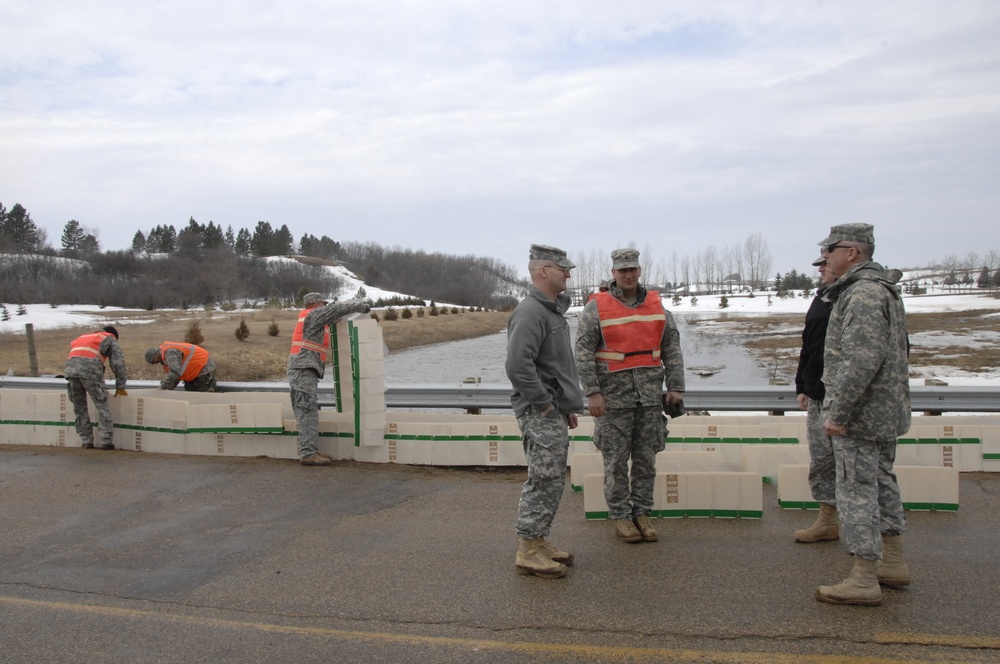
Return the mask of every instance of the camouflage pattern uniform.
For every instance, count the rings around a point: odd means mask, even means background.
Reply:
[[[184,360],[184,355],[182,351],[176,348],[169,348],[161,353],[163,364],[167,370],[167,374],[161,381],[160,390],[174,390],[178,384],[183,370]],[[215,392],[217,385],[215,376],[216,366],[214,359],[209,356],[205,365],[194,379],[184,382],[184,391],[207,392]]]
[[[68,395],[74,409],[75,417],[75,428],[85,446],[94,445],[94,435],[87,403],[87,395],[89,394],[98,412],[98,426],[100,433],[100,446],[113,445],[114,432],[112,415],[108,401],[108,394],[104,381],[104,363],[98,357],[71,357],[67,360],[64,375],[68,382]],[[98,348],[100,356],[107,358],[116,379],[116,390],[124,390],[127,382],[127,372],[122,350],[115,337],[109,334],[101,342]]]
[[[303,347],[298,353],[290,355],[287,366],[291,403],[296,418],[298,433],[298,451],[301,460],[318,452],[319,425],[318,382],[324,377],[325,369],[324,362],[318,352]],[[318,344],[323,344],[325,328],[335,326],[340,319],[352,313],[364,313],[370,310],[370,303],[362,298],[344,302],[334,302],[314,308],[306,317],[303,323],[303,339]]]
[[[605,399],[606,414],[595,419],[594,443],[603,455],[605,479],[605,495],[611,520],[630,519],[651,513],[653,503],[656,454],[665,448],[666,429],[662,409],[664,378],[670,391],[683,392],[685,388],[682,353],[678,329],[670,312],[664,310],[666,320],[660,344],[661,366],[609,371],[607,363],[596,358],[596,353],[604,347],[597,301],[589,301],[580,316],[575,347],[577,364],[585,396],[601,393]],[[637,301],[627,304],[620,288],[612,281],[608,292],[625,305],[634,308],[644,303],[648,290],[641,285],[637,285]],[[632,462],[630,489],[629,458]]]
[[[564,489],[568,451],[568,414],[582,412],[583,398],[574,361],[569,327],[564,315],[571,302],[566,293],[560,293],[554,302],[535,286],[531,286],[527,297],[516,307],[509,320],[506,371],[514,389],[511,401],[522,435],[524,450],[528,466],[528,477],[522,488],[516,525],[517,534],[525,541],[548,535]],[[554,407],[544,418],[541,414],[550,406]]]
[[[897,481],[892,469],[895,457],[896,439],[909,429],[911,418],[907,356],[908,344],[903,303],[896,283],[902,274],[897,271],[887,271],[876,262],[866,261],[855,265],[829,287],[824,297],[833,304],[825,344],[823,383],[826,389],[822,415],[836,426],[847,426],[847,435],[833,437],[836,466],[836,499],[843,536],[851,553],[866,560],[879,560],[882,553],[881,535],[896,536],[907,530]]]

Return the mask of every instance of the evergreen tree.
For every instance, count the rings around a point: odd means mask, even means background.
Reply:
[[[37,227],[24,207],[17,203],[4,216],[0,223],[0,250],[23,254],[34,253],[44,246],[44,236]]]
[[[286,225],[282,225],[275,233],[273,237],[272,251],[271,255],[277,255],[281,256],[291,254],[294,241],[293,236]]]
[[[71,219],[65,224],[61,238],[62,249],[65,256],[77,256],[81,251],[81,246],[87,234],[80,223],[76,219]]]
[[[233,249],[235,253],[240,256],[248,256],[251,251],[252,239],[250,233],[245,229],[241,228],[236,236]]]
[[[236,235],[235,235],[231,225],[229,225],[226,230],[224,237],[224,242],[226,246],[232,250],[236,249],[235,248],[236,240]]]
[[[258,221],[250,243],[250,251],[253,255],[258,257],[275,255],[271,251],[273,245],[274,233],[270,223],[266,221]]]
[[[132,253],[140,253],[146,250],[146,237],[141,231],[137,231],[133,237],[131,248]]]
[[[977,280],[977,286],[980,288],[989,288],[991,284],[991,278],[989,270],[985,265],[981,271]]]

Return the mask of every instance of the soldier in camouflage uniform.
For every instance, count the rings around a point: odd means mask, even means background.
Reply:
[[[515,563],[517,573],[548,578],[563,577],[574,556],[546,541],[564,489],[568,451],[568,429],[577,427],[577,413],[582,411],[583,396],[580,390],[568,325],[564,315],[570,304],[570,298],[564,292],[573,265],[562,250],[542,245],[532,245],[529,254],[529,271],[532,281],[528,294],[516,307],[509,320],[505,371],[513,387],[511,403],[521,431],[529,471],[520,496],[516,526],[519,542]]]
[[[821,411],[825,390],[822,380],[824,347],[831,306],[823,297],[833,278],[827,267],[826,255],[822,255],[813,263],[820,271],[820,285],[806,315],[802,338],[802,344],[795,379],[797,402],[801,410],[807,411],[807,434],[810,457],[808,480],[813,499],[819,503],[819,514],[810,528],[794,531],[794,537],[797,542],[809,543],[839,540],[839,529],[836,506],[835,481],[835,466],[832,439],[824,432]]]
[[[648,522],[653,500],[656,454],[664,449],[666,430],[662,412],[664,379],[667,386],[667,404],[682,403],[685,386],[679,334],[671,314],[664,310],[658,292],[648,290],[639,283],[641,272],[637,250],[626,248],[612,251],[612,281],[607,292],[599,292],[586,305],[580,317],[575,347],[577,364],[590,414],[595,417],[594,443],[602,453],[604,464],[604,494],[617,536],[625,542],[658,541],[658,535]],[[628,474],[631,458],[631,482]]]
[[[909,570],[902,558],[902,535],[906,527],[899,489],[893,470],[897,438],[910,428],[911,414],[908,375],[908,344],[903,303],[896,283],[902,274],[896,270],[888,271],[872,260],[874,249],[873,226],[866,224],[844,224],[832,227],[830,235],[821,242],[828,269],[836,279],[824,295],[832,304],[825,345],[823,382],[826,390],[823,406],[824,430],[833,440],[836,469],[836,496],[841,532],[855,561],[850,576],[838,584],[816,588],[815,598],[828,603],[876,606],[881,603],[880,583],[893,587],[909,585]]]
[[[293,340],[288,363],[288,377],[292,407],[296,417],[298,433],[298,449],[301,466],[323,466],[331,464],[331,459],[318,453],[319,422],[318,383],[325,373],[326,354],[330,347],[330,328],[345,316],[354,313],[368,313],[371,309],[369,300],[358,299],[340,303],[329,303],[321,293],[311,292],[303,297],[304,308],[300,313],[293,334]]]
[[[99,415],[100,449],[113,450],[113,421],[104,380],[105,360],[109,360],[116,379],[116,396],[126,396],[127,372],[123,354],[118,342],[118,331],[112,326],[106,326],[100,331],[78,337],[72,343],[64,374],[68,382],[68,394],[75,412],[75,428],[81,439],[83,448],[91,449],[95,447],[93,430],[87,403],[87,394],[92,398]]]

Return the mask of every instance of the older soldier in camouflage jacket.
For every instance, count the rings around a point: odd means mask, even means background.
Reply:
[[[321,293],[311,292],[303,297],[304,308],[300,313],[294,330],[288,365],[288,375],[291,403],[297,421],[300,464],[306,466],[323,466],[331,464],[331,459],[318,452],[319,423],[318,382],[324,377],[327,354],[330,348],[330,326],[334,326],[342,318],[352,313],[369,313],[371,308],[369,300],[360,299],[329,303]]]
[[[897,283],[902,273],[887,270],[873,261],[874,236],[871,224],[836,225],[821,243],[828,269],[836,279],[824,295],[832,304],[825,345],[823,382],[826,390],[823,405],[824,429],[833,440],[836,469],[836,496],[841,534],[855,560],[850,576],[835,586],[818,586],[815,598],[830,603],[875,606],[881,604],[880,582],[893,588],[910,584],[908,568],[902,558],[902,536],[906,526],[897,480],[893,472],[897,437],[907,432],[911,419],[907,356],[908,346],[904,309]]]
[[[114,326],[106,326],[99,331],[78,337],[72,343],[64,373],[68,383],[68,395],[74,409],[76,430],[82,441],[82,448],[94,449],[94,435],[86,398],[89,393],[99,414],[100,449],[113,450],[113,421],[106,388],[104,382],[105,360],[109,361],[116,380],[116,396],[126,395],[127,372],[123,354],[118,342],[118,332]]]
[[[677,404],[682,401],[685,388],[682,354],[678,332],[671,314],[664,310],[658,291],[649,291],[640,284],[641,269],[638,260],[639,252],[633,249],[617,249],[612,254],[612,282],[607,292],[598,292],[586,305],[580,317],[575,347],[577,364],[590,415],[595,417],[594,442],[603,455],[605,497],[617,536],[625,542],[658,541],[658,535],[648,521],[652,509],[656,454],[664,449],[666,431],[662,411],[664,378],[667,386],[667,403]],[[628,474],[631,458],[631,482]]]

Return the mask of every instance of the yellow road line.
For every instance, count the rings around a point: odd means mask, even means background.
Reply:
[[[791,654],[768,652],[735,652],[708,650],[605,646],[443,637],[296,626],[262,622],[246,621],[56,601],[34,600],[0,595],[0,604],[20,608],[46,609],[137,620],[148,619],[167,620],[199,626],[232,629],[251,629],[263,632],[311,637],[328,637],[351,641],[440,646],[470,650],[491,650],[562,656],[578,659],[608,661],[622,660],[635,661],[665,661],[779,664],[805,663],[810,664],[915,664],[940,663],[952,660],[810,654]],[[953,646],[994,649],[1000,647],[1000,639],[978,639],[983,645],[975,645],[977,638],[918,634],[886,633],[877,635],[875,641],[880,644]]]

